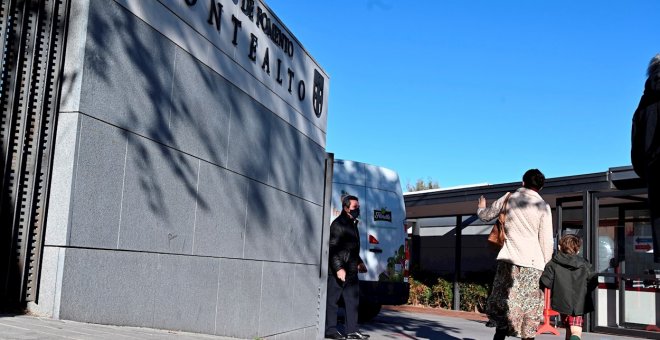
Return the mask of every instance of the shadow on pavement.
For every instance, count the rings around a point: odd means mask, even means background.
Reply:
[[[366,333],[375,332],[377,329],[379,333],[388,333],[384,337],[400,339],[422,339],[445,340],[451,339],[468,340],[478,340],[473,338],[466,338],[450,335],[450,333],[460,334],[462,329],[450,326],[445,322],[440,322],[432,320],[421,320],[417,318],[412,318],[401,313],[395,312],[382,312],[371,321],[360,325],[360,329]]]

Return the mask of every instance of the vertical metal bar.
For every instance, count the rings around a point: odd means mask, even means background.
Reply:
[[[557,198],[556,203],[557,227],[555,234],[556,240],[555,244],[558,244],[558,240],[560,239],[562,233],[563,227],[563,200]]]
[[[59,0],[49,0],[39,3],[40,14],[38,18],[34,51],[34,70],[32,79],[34,91],[30,93],[31,130],[25,145],[29,151],[28,160],[24,171],[27,175],[22,185],[25,196],[22,200],[26,203],[20,210],[25,222],[23,227],[26,229],[24,253],[24,267],[22,272],[21,297],[22,301],[34,301],[34,296],[30,294],[35,285],[33,273],[40,268],[35,267],[35,248],[41,247],[36,241],[39,237],[40,231],[39,224],[41,196],[41,157],[43,153],[42,146],[44,130],[43,125],[47,118],[48,112],[47,107],[49,91],[48,83],[52,53],[51,45],[54,22],[54,14]],[[50,6],[45,2],[50,1]]]
[[[585,223],[586,232],[585,233],[585,251],[583,251],[583,255],[588,260],[589,256],[593,259],[599,259],[598,248],[598,238],[599,234],[598,230],[599,226],[600,214],[598,210],[598,200],[594,193],[588,192],[584,195],[588,195],[587,199],[589,204],[583,207],[585,215],[592,216],[591,220]],[[590,313],[585,316],[585,331],[589,332],[596,326],[597,318],[597,313]],[[596,296],[597,290],[592,291],[588,294],[592,294],[592,299],[597,310],[598,302]],[[598,270],[596,264],[593,265],[596,271]]]
[[[587,260],[591,260],[594,257],[590,254],[593,248],[592,244],[594,241],[592,235],[592,229],[598,228],[598,220],[596,219],[592,225],[592,216],[593,214],[590,208],[592,204],[592,200],[593,192],[587,190],[583,194],[583,226],[584,236],[585,242],[583,242],[583,254]]]
[[[625,277],[624,279],[625,273],[625,261],[621,261],[619,264],[619,272],[617,276],[618,282],[619,283],[618,288],[618,293],[619,297],[618,302],[619,303],[618,308],[619,315],[618,316],[618,326],[622,328],[625,323]]]
[[[583,222],[584,238],[583,247],[584,245],[583,255],[589,262],[590,259],[598,259],[596,251],[597,251],[598,237],[599,214],[598,209],[598,199],[594,197],[594,193],[586,190],[583,195],[583,215],[584,220]],[[594,327],[595,319],[588,313],[585,317],[585,331],[589,332]],[[597,308],[597,299],[592,299],[594,300]],[[595,291],[590,294],[595,294]]]
[[[10,45],[14,42],[18,43],[20,39],[16,39],[15,28],[12,22],[17,22],[16,15],[11,15],[15,10],[16,2],[9,0],[2,0],[2,15],[0,25],[0,55],[2,56],[0,62],[0,84],[0,110],[2,110],[2,116],[0,116],[0,220],[2,217],[3,203],[4,199],[5,177],[8,172],[10,162],[9,149],[10,133],[13,120],[13,111],[12,107],[14,91],[11,80],[15,74],[10,72],[11,67],[13,63],[11,56],[15,56],[14,49]],[[5,228],[9,228],[10,225],[1,221]],[[8,243],[5,249],[9,249]],[[2,235],[0,233],[0,240]]]
[[[13,51],[7,46],[11,44],[10,33],[13,28],[10,13],[13,13],[15,4],[14,1],[3,0],[1,4],[2,8],[0,27],[0,84],[0,125],[0,249],[2,252],[0,256],[0,278],[1,282],[0,293],[1,300],[7,300],[8,295],[7,288],[8,284],[9,260],[12,256],[9,252],[11,245],[12,226],[4,218],[6,212],[4,202],[5,193],[4,189],[9,161],[8,145],[12,122],[12,111],[7,109],[12,101],[8,100],[10,92],[10,74],[9,69],[12,64],[11,56]]]
[[[0,131],[1,154],[0,209],[0,248],[3,252],[0,258],[1,297],[9,303],[35,301],[38,285],[45,220],[53,154],[54,132],[59,104],[60,82],[69,6],[68,0],[21,0],[15,1],[3,0],[0,9],[0,41],[2,45],[2,96],[0,100],[2,111]]]
[[[619,283],[619,326],[625,325],[625,300],[626,278],[625,265],[626,261],[620,261],[619,272],[620,276]],[[624,230],[620,235],[625,238],[625,211],[620,206],[618,207],[617,226],[618,229]],[[624,238],[617,243],[624,245],[624,248],[626,243]],[[625,254],[625,248],[623,252]]]
[[[42,126],[47,117],[46,104],[48,100],[49,89],[47,81],[50,75],[51,41],[51,36],[54,23],[53,12],[59,0],[47,0],[39,3],[39,13],[35,33],[36,37],[33,51],[34,57],[33,64],[32,85],[34,89],[30,94],[30,118],[31,124],[30,134],[24,142],[24,149],[29,150],[24,171],[27,176],[23,179],[22,188],[24,195],[22,199],[25,203],[20,211],[20,215],[23,216],[25,231],[24,256],[24,264],[21,275],[21,291],[20,295],[22,301],[34,301],[34,297],[29,293],[35,284],[32,273],[39,268],[35,266],[34,258],[35,248],[41,246],[34,241],[39,237],[40,229],[36,228],[35,221],[38,221],[37,208],[41,199],[40,193],[40,167],[41,163],[43,131]],[[45,3],[50,1],[50,7]]]
[[[2,151],[5,158],[3,172],[2,170],[3,177],[0,189],[4,193],[8,183],[11,170],[11,138],[14,122],[14,118],[16,102],[16,93],[19,88],[18,83],[21,67],[21,58],[23,46],[22,39],[25,29],[24,20],[20,20],[25,16],[21,14],[20,8],[25,6],[25,1],[20,0],[16,2],[10,2],[7,11],[8,18],[11,17],[7,22],[6,36],[3,40],[7,39],[3,51],[5,54],[3,68],[3,85],[7,90],[6,96],[2,98],[3,106],[3,113],[5,114],[7,130],[3,143],[4,147]],[[0,209],[4,207],[5,194],[0,197]],[[8,27],[11,26],[11,31]],[[7,45],[13,45],[8,47]]]
[[[3,291],[6,295],[10,295],[12,275],[16,275],[16,270],[12,265],[16,249],[15,242],[18,232],[14,222],[17,190],[15,185],[18,181],[13,176],[19,173],[13,163],[16,158],[14,154],[14,143],[22,141],[22,136],[15,136],[15,130],[23,119],[16,108],[20,105],[19,100],[22,81],[20,76],[23,72],[23,57],[26,43],[23,37],[28,34],[28,26],[27,22],[28,2],[19,0],[12,9],[12,17],[18,30],[11,30],[17,33],[9,37],[14,39],[13,45],[10,49],[14,55],[14,59],[10,60],[11,64],[5,64],[5,68],[9,67],[10,72],[7,76],[8,94],[4,111],[9,114],[7,139],[5,155],[6,159],[3,171],[2,195],[0,195],[0,210],[3,227],[10,229],[2,232],[7,238],[8,246],[5,250],[6,257],[4,266],[6,270]]]
[[[21,300],[25,293],[26,275],[29,260],[27,256],[28,252],[30,236],[30,218],[29,210],[32,205],[32,198],[29,194],[30,190],[34,185],[34,166],[35,152],[34,148],[35,138],[34,120],[40,116],[34,112],[33,101],[38,100],[35,96],[36,89],[38,89],[37,73],[39,41],[40,36],[39,31],[43,17],[42,3],[38,1],[30,1],[26,7],[27,13],[33,28],[28,37],[29,41],[25,56],[26,64],[22,87],[24,95],[18,98],[22,99],[21,118],[22,123],[17,141],[19,145],[16,149],[18,154],[17,179],[13,185],[16,198],[14,202],[14,227],[19,229],[14,238],[18,258],[19,276],[18,281],[21,285],[18,287]]]
[[[9,19],[10,18],[9,14],[13,6],[11,0],[3,0],[0,3],[0,67],[2,67],[2,70],[0,82],[0,93],[4,93],[3,88],[7,85],[3,83],[4,78],[5,64],[5,59],[7,56],[7,44],[9,41],[9,37],[8,33],[10,32],[11,26]]]
[[[51,49],[48,68],[50,77],[46,86],[50,91],[49,95],[51,99],[49,107],[43,107],[42,114],[50,114],[50,119],[45,121],[45,125],[42,127],[45,131],[44,147],[40,147],[44,154],[39,158],[43,161],[40,168],[40,174],[42,181],[40,196],[42,203],[40,207],[41,211],[33,212],[41,217],[35,226],[39,232],[35,237],[35,244],[33,258],[35,264],[33,276],[34,287],[29,287],[32,291],[33,301],[38,302],[38,296],[41,258],[45,233],[46,214],[48,209],[50,182],[52,171],[51,166],[54,155],[53,151],[55,139],[58,114],[59,109],[61,84],[60,80],[63,73],[64,59],[70,4],[69,0],[56,1],[56,7],[53,11],[53,22],[50,34],[51,41],[49,45]]]
[[[460,285],[461,275],[462,267],[461,269],[462,246],[462,227],[463,229],[462,215],[458,215],[456,218],[456,223],[455,254],[455,268],[454,272],[453,293],[453,310],[460,310]]]

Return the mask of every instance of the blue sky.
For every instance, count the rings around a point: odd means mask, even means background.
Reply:
[[[609,167],[629,165],[631,117],[642,93],[648,61],[660,50],[660,1],[512,1],[436,0],[412,1],[390,0],[265,0],[268,5],[293,33],[330,76],[328,112],[327,151],[334,153],[336,158],[355,160],[391,168],[399,173],[403,185],[431,177],[444,187],[488,182],[492,184],[518,181],[526,169],[539,168],[548,178],[606,171]]]

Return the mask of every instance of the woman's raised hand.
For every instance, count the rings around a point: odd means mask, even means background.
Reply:
[[[481,196],[480,197],[478,201],[478,208],[486,208],[486,200],[484,196],[483,195]]]

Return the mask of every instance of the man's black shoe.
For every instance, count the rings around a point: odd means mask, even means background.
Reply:
[[[349,333],[346,337],[346,339],[368,339],[370,336],[366,334],[362,333],[358,331],[358,332]]]
[[[325,339],[346,339],[346,337],[339,332],[338,331],[330,334],[325,334]]]

